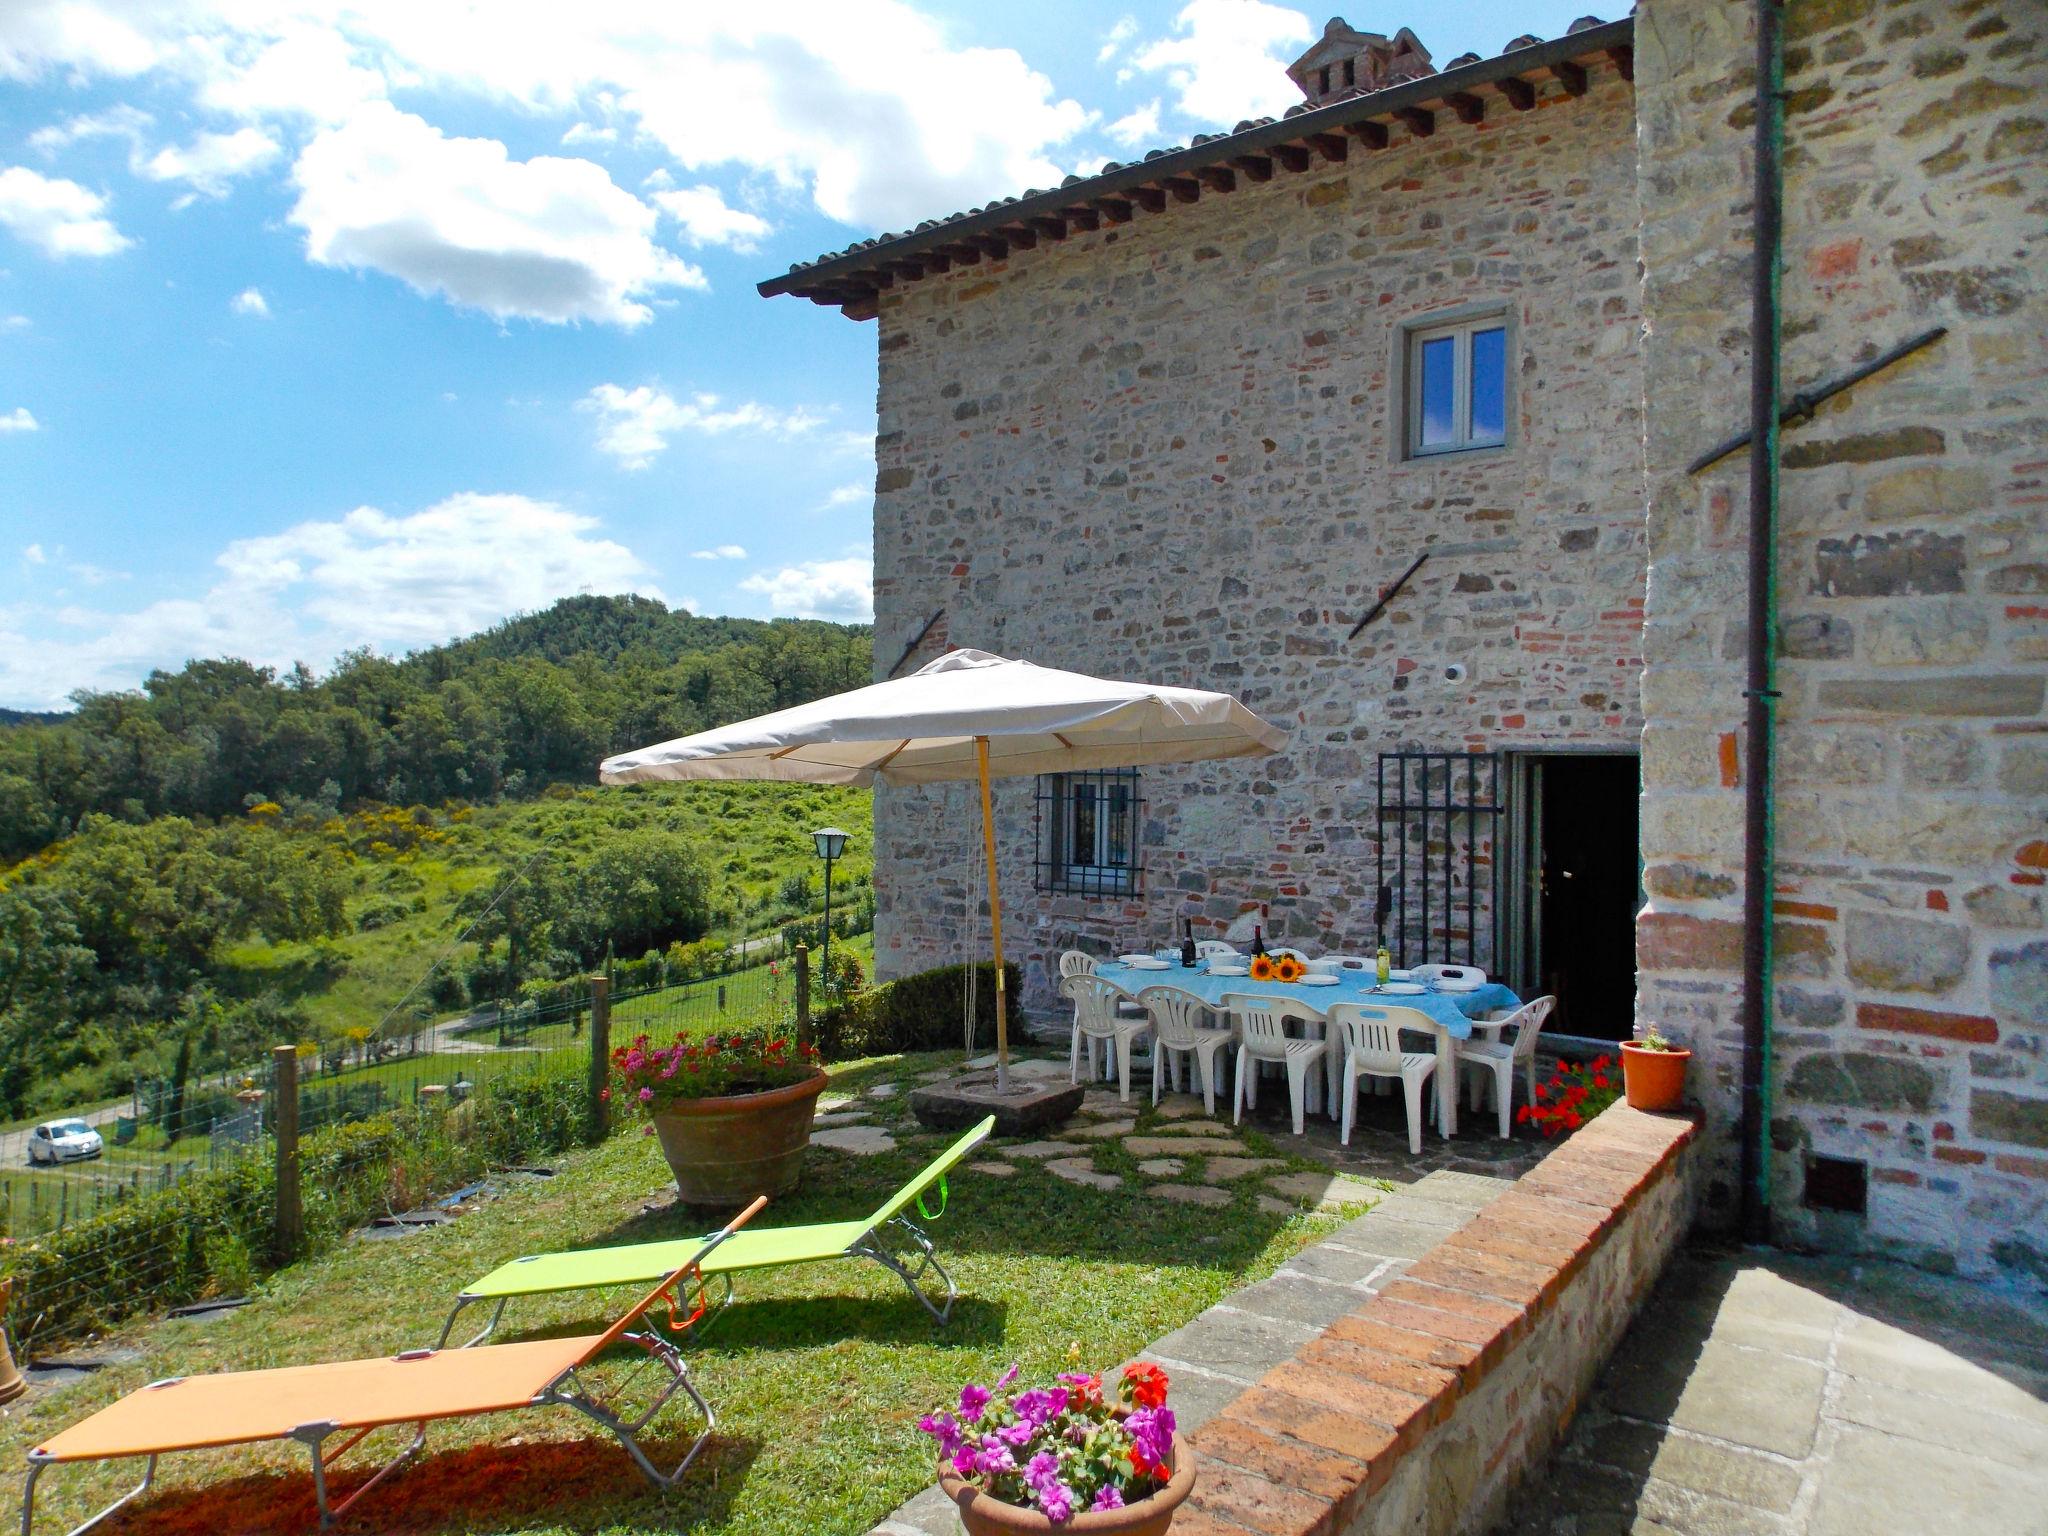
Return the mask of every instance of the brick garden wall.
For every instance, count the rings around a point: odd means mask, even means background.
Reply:
[[[2048,8],[2018,0],[1793,0],[1787,8],[1787,224],[1783,291],[1787,388],[1810,386],[1936,322],[1949,339],[1840,398],[1783,438],[1778,916],[1776,1206],[1782,1236],[1882,1250],[1979,1274],[2048,1274],[2048,956],[2041,881],[2048,868],[2048,401],[2041,217],[2048,187]],[[1643,851],[1650,905],[1639,921],[1640,1014],[1693,1045],[1717,1155],[1713,1203],[1732,1201],[1737,1084],[1746,466],[1740,456],[1695,479],[1683,471],[1694,454],[1746,424],[1750,42],[1748,0],[1643,0],[1636,17],[1645,293],[1649,571],[1646,634]],[[1871,1177],[1868,1221],[1825,1224],[1800,1204],[1806,1154],[1867,1159]]]
[[[939,607],[948,614],[921,654],[960,644],[1087,671],[1226,689],[1296,733],[1288,753],[1267,761],[1145,771],[1144,896],[1130,902],[1035,894],[1032,784],[998,786],[1007,937],[1036,1006],[1051,1002],[1049,969],[1063,947],[1115,950],[1167,941],[1186,909],[1213,935],[1259,900],[1273,900],[1276,940],[1356,948],[1372,940],[1376,753],[1401,746],[1468,751],[1556,743],[1635,745],[1642,580],[1639,332],[1632,91],[1604,64],[1577,101],[1546,80],[1536,110],[1518,114],[1496,97],[1480,127],[1443,120],[1430,140],[1395,129],[1392,148],[1255,185],[900,287],[882,299],[875,578],[878,656],[885,666]],[[1431,310],[1497,299],[1514,315],[1515,443],[1504,451],[1402,463],[1388,385],[1398,325]],[[886,977],[959,958],[978,830],[971,792],[885,789],[876,796],[878,970]],[[1344,636],[1378,591],[1426,549],[1434,558],[1378,625],[1348,645]],[[1452,660],[1470,668],[1463,685],[1440,679]]]
[[[1186,1536],[1461,1536],[1489,1531],[1504,1517],[1513,1491],[1565,1434],[1575,1412],[1692,1222],[1700,1192],[1693,1120],[1637,1113],[1622,1103],[1607,1110],[1391,1284],[1274,1369],[1191,1437],[1200,1460],[1196,1491],[1173,1527]]]

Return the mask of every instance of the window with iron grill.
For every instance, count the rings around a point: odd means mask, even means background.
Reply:
[[[1042,775],[1037,782],[1037,890],[1086,895],[1125,896],[1140,890],[1139,834],[1142,805],[1137,772],[1134,768]]]

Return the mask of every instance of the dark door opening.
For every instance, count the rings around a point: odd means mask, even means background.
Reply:
[[[1519,870],[1523,907],[1519,951],[1525,995],[1552,994],[1559,1002],[1547,1030],[1585,1038],[1620,1041],[1632,1033],[1636,979],[1633,924],[1641,903],[1639,849],[1639,762],[1634,755],[1588,754],[1529,755],[1520,760]]]

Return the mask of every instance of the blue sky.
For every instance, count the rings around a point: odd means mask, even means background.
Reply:
[[[1010,6],[830,0],[749,7],[639,0],[11,0],[0,11],[0,706],[55,708],[77,688],[123,688],[198,654],[325,667],[346,647],[407,651],[581,591],[643,591],[706,613],[867,618],[875,375],[872,329],[797,300],[759,300],[753,282],[830,248],[1282,108],[1297,97],[1280,69],[1319,33],[1328,13],[1251,0]],[[1455,0],[1422,15],[1353,7],[1352,24],[1385,32],[1412,25],[1437,60],[1567,28],[1578,5]]]

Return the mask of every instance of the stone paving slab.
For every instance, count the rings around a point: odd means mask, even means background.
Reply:
[[[1234,1198],[1229,1192],[1212,1186],[1163,1183],[1147,1186],[1147,1194],[1178,1203],[1215,1208],[1231,1206]]]
[[[1602,1536],[1611,1531],[1655,1531],[1658,1536],[1710,1536],[1753,1531],[1775,1536],[1888,1536],[1891,1532],[1966,1531],[1981,1536],[2037,1536],[2048,1531],[2048,1304],[2026,1306],[1963,1282],[1879,1262],[1693,1252],[1677,1258],[1602,1374],[1592,1398],[1547,1472],[1518,1496],[1499,1536]]]
[[[885,1130],[870,1125],[849,1125],[838,1128],[814,1131],[811,1137],[812,1144],[859,1156],[868,1156],[892,1150],[896,1147],[895,1139]]]
[[[1112,1190],[1122,1187],[1123,1180],[1116,1175],[1097,1171],[1089,1159],[1069,1157],[1050,1160],[1043,1165],[1056,1176],[1072,1183],[1105,1190]]]

